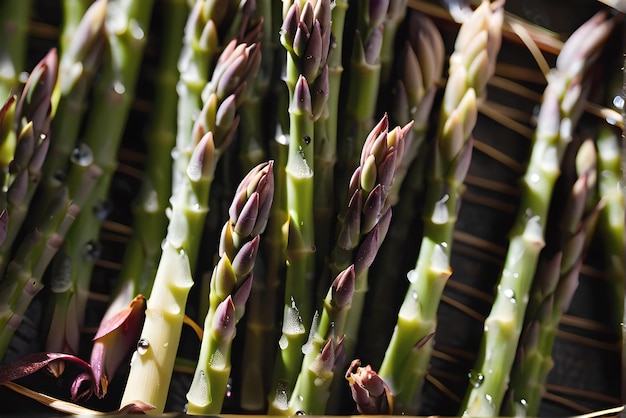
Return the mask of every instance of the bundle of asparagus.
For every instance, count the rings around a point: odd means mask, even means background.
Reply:
[[[585,143],[576,137],[608,116],[621,128],[624,121],[613,111],[590,103],[597,59],[621,19],[606,17],[609,6],[593,5],[597,13],[562,44],[555,32],[541,31],[520,17],[518,1],[445,2],[447,9],[426,1],[232,0],[64,0],[61,7],[33,0],[33,7],[0,6],[0,92],[6,100],[0,111],[0,386],[0,396],[27,397],[67,413],[92,413],[96,410],[146,412],[310,414],[419,414],[460,409],[463,415],[542,414],[543,403],[558,400],[552,381],[562,373],[558,351],[564,335],[579,343],[564,327],[579,322],[567,310],[577,306],[576,283],[595,273],[609,277],[611,317],[593,330],[610,342],[595,344],[617,355],[617,336],[623,313],[624,200],[619,146],[608,131]],[[520,174],[519,201],[492,204],[511,211],[512,231],[493,231],[509,252],[468,235],[457,221],[472,211],[464,204],[478,201],[474,186],[503,190],[494,173],[480,180],[474,173],[485,160],[472,158],[475,149]],[[500,254],[501,280],[492,289],[463,287],[460,280],[475,273],[458,259],[469,243],[478,261]],[[63,13],[63,20],[40,61],[27,54],[25,27],[41,32],[45,6]],[[493,134],[482,126],[497,122],[533,138],[505,157],[481,138]],[[485,329],[478,359],[460,330],[438,326],[453,307]],[[513,67],[506,52],[523,43],[543,69],[555,58],[555,68],[543,79]],[[615,388],[603,389],[594,407],[563,400],[565,414],[618,404]],[[529,108],[512,109],[500,92],[523,92],[542,107],[535,122]],[[486,317],[447,294],[460,291],[486,299],[492,312]],[[112,257],[106,239],[123,242],[119,271],[102,269],[104,257]],[[90,292],[105,292],[106,308],[92,322]],[[132,203],[113,198],[120,183],[138,197]],[[141,170],[125,168],[123,158],[137,153]],[[569,186],[571,193],[561,217],[558,193]],[[130,228],[110,225],[121,209]],[[606,372],[607,388],[620,373]],[[476,223],[493,226],[479,211]],[[456,369],[440,369],[442,361],[456,364]],[[138,178],[127,184],[125,175],[138,172]],[[607,260],[589,268],[595,257]]]

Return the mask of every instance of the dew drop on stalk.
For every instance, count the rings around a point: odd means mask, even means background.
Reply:
[[[233,394],[233,385],[232,378],[229,378],[226,386],[226,390],[225,397],[228,398],[232,398]]]
[[[527,416],[527,412],[528,406],[526,399],[522,398],[515,404],[515,416],[522,417]]]
[[[89,241],[85,246],[85,256],[88,261],[94,261],[100,257],[101,253],[101,247],[99,243],[93,241]]]
[[[118,94],[118,95],[122,95],[126,93],[126,88],[123,83],[118,80],[116,80],[113,84],[113,88],[114,92]]]
[[[141,40],[144,38],[145,34],[139,23],[134,19],[130,19],[130,32],[134,39],[137,40]]]
[[[301,410],[299,410],[294,414],[297,415],[306,415],[305,411]]]
[[[145,338],[141,338],[137,343],[137,354],[142,355],[146,354],[150,346],[150,345],[149,341]]]
[[[86,167],[93,163],[93,154],[91,148],[87,144],[80,142],[72,151],[70,157],[70,161],[74,164],[78,165],[82,167]]]
[[[484,382],[484,376],[482,373],[472,369],[468,374],[470,385],[476,388],[480,387]]]
[[[624,98],[620,95],[616,95],[613,99],[613,101],[612,102],[614,107],[620,110],[623,109],[624,105]]]
[[[506,288],[502,290],[504,296],[509,299],[512,303],[516,303],[516,295],[514,290],[510,288]]]

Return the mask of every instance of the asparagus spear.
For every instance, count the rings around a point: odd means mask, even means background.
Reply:
[[[139,401],[152,405],[155,413],[163,413],[168,392],[180,339],[188,294],[193,282],[189,260],[186,249],[190,237],[187,213],[197,211],[196,203],[206,205],[208,191],[206,187],[214,171],[213,153],[214,149],[213,135],[210,131],[205,133],[196,146],[192,155],[187,172],[187,180],[172,198],[171,210],[167,213],[170,221],[151,293],[146,305],[146,317],[132,362],[121,404],[123,406]],[[196,189],[201,195],[193,194]]]
[[[386,235],[391,218],[391,206],[388,199],[395,173],[402,158],[405,147],[405,139],[412,126],[411,122],[402,128],[398,127],[388,131],[388,116],[384,115],[365,140],[361,156],[360,165],[353,174],[348,191],[349,201],[338,217],[338,238],[330,260],[330,270],[333,275],[346,268],[349,264],[354,263],[356,276],[355,291],[347,321],[345,347],[347,358],[351,357],[355,347],[366,293],[368,289],[368,271]]]
[[[44,164],[42,189],[38,205],[40,209],[37,217],[41,217],[45,207],[65,181],[71,156],[77,145],[82,119],[88,104],[87,98],[92,87],[94,78],[104,58],[106,34],[104,29],[107,7],[107,0],[97,0],[83,14],[76,16],[82,9],[76,1],[63,3],[65,16],[72,16],[69,22],[64,22],[63,36],[68,38],[62,44],[59,66],[58,87],[60,98],[52,127],[52,139],[48,156]],[[81,20],[72,28],[73,22],[79,18]],[[64,34],[71,31],[71,36]]]
[[[285,82],[289,90],[289,110],[290,118],[289,145],[286,169],[286,190],[288,221],[286,229],[286,247],[287,269],[286,275],[282,342],[274,374],[275,390],[269,399],[276,399],[277,393],[281,398],[283,391],[291,392],[296,379],[302,356],[300,351],[306,337],[304,324],[310,323],[312,316],[312,296],[314,268],[314,218],[313,207],[314,185],[314,121],[319,118],[328,97],[328,73],[327,60],[330,42],[330,0],[320,0],[316,2],[308,1],[291,3],[285,16],[281,32],[281,42],[287,51]]]
[[[483,337],[474,372],[483,376],[480,385],[470,385],[461,409],[463,415],[480,416],[491,416],[499,414],[515,352],[522,329],[529,291],[535,271],[540,250],[544,247],[544,232],[549,202],[565,148],[571,139],[587,90],[583,85],[585,71],[593,62],[614,25],[613,20],[606,20],[606,14],[599,12],[573,33],[563,47],[556,63],[556,69],[550,74],[538,119],[529,163],[522,181],[522,195],[517,217],[511,233],[509,248],[498,286],[498,291],[490,313],[485,321]]]
[[[424,232],[415,269],[407,274],[410,284],[399,312],[396,326],[384,357],[379,374],[389,385],[396,396],[398,410],[405,413],[415,413],[418,407],[420,391],[432,351],[433,340],[429,339],[419,351],[414,348],[436,331],[436,313],[445,284],[451,273],[450,258],[454,227],[459,208],[464,179],[471,160],[472,146],[471,132],[476,122],[477,114],[476,102],[484,96],[487,81],[494,71],[496,58],[501,42],[501,28],[503,17],[502,4],[483,1],[468,20],[462,25],[456,39],[454,51],[450,58],[449,78],[445,89],[438,128],[438,136],[432,150],[430,163],[427,167],[427,187],[423,212]]]
[[[9,221],[5,240],[0,248],[0,272],[4,273],[11,256],[11,249],[28,214],[29,208],[42,175],[41,170],[49,148],[50,124],[52,108],[52,94],[56,82],[58,61],[57,52],[53,49],[35,66],[15,107],[15,124],[14,129],[17,135],[17,139],[13,158],[9,165],[9,182],[7,194],[7,210],[9,214]]]
[[[210,306],[204,325],[204,337],[202,341],[198,362],[187,397],[188,403],[187,413],[194,415],[204,415],[220,412],[227,388],[227,383],[231,368],[230,357],[231,345],[235,335],[235,326],[245,311],[245,305],[250,293],[253,277],[252,272],[259,246],[259,236],[265,229],[273,199],[273,162],[261,164],[251,170],[239,185],[230,208],[230,220],[223,226],[219,247],[220,258],[213,271],[209,296]]]
[[[364,140],[375,120],[374,116],[377,102],[380,83],[380,56],[383,39],[383,23],[390,0],[373,0],[367,2],[363,2],[354,36],[349,71],[349,78],[347,92],[345,119],[342,132],[345,139],[341,142],[340,153],[340,168],[346,173],[350,173],[357,167]]]
[[[284,405],[272,405],[269,414],[299,415],[297,414],[318,415],[325,414],[327,402],[329,398],[335,370],[343,366],[344,350],[343,346],[344,336],[344,327],[354,293],[356,276],[354,263],[339,273],[332,283],[324,300],[322,314],[315,315],[310,330],[309,338],[302,350],[305,354],[302,362],[302,366],[288,404]]]
[[[108,48],[102,66],[102,75],[94,89],[92,99],[94,104],[91,108],[87,118],[83,143],[73,154],[76,163],[72,165],[66,180],[71,190],[74,184],[80,184],[84,176],[86,167],[101,171],[101,175],[93,187],[81,208],[81,212],[68,232],[63,250],[63,255],[58,258],[60,264],[71,260],[72,293],[70,303],[75,314],[71,316],[66,315],[67,327],[78,329],[82,326],[94,263],[97,257],[100,228],[101,223],[106,214],[105,206],[111,182],[117,163],[116,158],[126,124],[134,94],[153,5],[153,1],[108,0],[105,27]],[[65,267],[60,266],[56,269],[61,271]]]
[[[314,125],[314,130],[316,139],[314,152],[316,172],[314,178],[314,202],[316,253],[316,270],[323,270],[329,253],[333,245],[333,230],[335,219],[335,164],[337,160],[337,145],[338,123],[341,113],[339,105],[343,70],[343,41],[346,13],[349,6],[347,0],[336,0],[331,13],[331,32],[332,40],[328,57],[328,69],[329,79],[327,103],[319,118]]]
[[[512,395],[510,402],[505,403],[505,410],[512,415],[537,416],[547,377],[554,364],[552,352],[556,332],[563,312],[567,310],[578,284],[578,278],[583,259],[599,213],[603,204],[597,201],[595,189],[597,177],[596,168],[596,151],[592,140],[587,140],[580,147],[577,154],[576,162],[578,177],[572,188],[570,195],[559,218],[561,229],[561,250],[547,262],[547,268],[537,269],[526,313],[526,322],[518,350],[518,362],[514,364],[511,374],[510,390]],[[481,380],[475,379],[476,385]]]

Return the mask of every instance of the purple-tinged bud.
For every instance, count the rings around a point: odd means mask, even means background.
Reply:
[[[606,20],[608,14],[604,11],[600,11],[580,26],[568,39],[565,43],[556,61],[556,68],[560,71],[570,71],[587,62],[591,61],[589,57],[597,54],[599,47],[611,32],[614,25],[614,19]]]
[[[331,0],[317,0],[315,5],[315,9],[314,11],[315,17],[319,22],[322,34],[329,33],[331,29],[331,17],[332,13],[331,8]],[[328,50],[323,48],[323,53],[328,54]]]
[[[387,153],[382,160],[378,162],[378,183],[382,186],[385,193],[385,198],[391,187],[393,183],[396,171],[398,164],[399,158],[396,157],[397,154],[395,146],[391,148],[389,148]]]
[[[246,205],[257,205],[248,207],[247,212],[248,218],[252,209],[256,209],[254,222],[251,226],[251,229],[243,228],[244,224],[240,225],[243,229],[236,231],[249,232],[246,234],[240,233],[240,235],[257,235],[263,232],[265,228],[273,200],[274,189],[273,168],[273,161],[268,161],[260,164],[253,168],[240,183],[230,207],[229,212],[230,219],[233,224],[238,224],[243,211]],[[247,203],[254,195],[257,203]]]
[[[378,222],[379,238],[379,249],[382,244],[385,238],[388,231],[392,216],[392,207],[390,203],[386,202],[385,209],[381,211],[384,214],[380,218]]]
[[[232,298],[229,294],[217,307],[213,318],[212,327],[220,342],[230,342],[234,338],[236,327],[235,307]]]
[[[235,224],[234,231],[241,236],[245,237],[250,235],[253,229],[257,219],[259,207],[259,197],[257,193],[253,193],[247,200],[244,206],[240,212],[238,216],[237,220]]]
[[[370,232],[365,235],[365,237],[358,247],[354,263],[356,276],[358,276],[369,269],[375,258],[380,247],[379,234],[379,227],[378,223]]]
[[[380,55],[382,47],[383,41],[383,26],[379,25],[372,30],[368,38],[363,46],[363,50],[365,62],[370,65],[379,65],[380,61]]]
[[[425,90],[424,81],[418,57],[407,41],[405,48],[404,48],[402,72],[402,79],[404,82],[407,94],[409,94],[413,104],[417,104],[423,98]]]
[[[297,82],[295,86],[294,97],[289,109],[290,113],[308,115],[312,115],[312,107],[311,96],[308,84],[305,77],[302,75],[300,75]]]
[[[230,259],[234,258],[237,250],[237,247],[235,243],[235,239],[233,235],[233,224],[230,222],[226,222],[221,232],[219,243],[219,248],[218,253],[224,255],[224,254]]]
[[[229,130],[233,124],[237,114],[237,109],[236,96],[233,94],[231,94],[222,101],[217,109],[215,119],[215,125],[220,128]]]
[[[322,60],[322,37],[319,20],[314,22],[305,50],[302,56],[301,54],[302,64],[302,74],[309,80],[315,80],[315,79],[320,71],[320,64]]]
[[[353,263],[350,266],[338,274],[331,286],[331,303],[336,306],[341,308],[350,305],[354,294],[356,277]]]
[[[315,12],[313,6],[311,2],[307,0],[304,4],[302,8],[302,12],[301,12],[299,21],[304,24],[307,28],[311,29],[313,27],[316,16],[315,17]]]
[[[374,144],[378,138],[382,135],[386,135],[388,131],[389,125],[388,116],[386,112],[381,119],[377,124],[370,132],[365,140],[361,155],[360,165],[364,164],[366,158],[371,154],[372,154],[371,150]]]
[[[50,143],[49,135],[42,134],[39,139],[39,142],[36,147],[30,161],[28,165],[28,169],[31,173],[31,179],[32,177],[32,173],[39,173],[44,163],[47,156]]]
[[[292,48],[295,55],[300,58],[304,57],[306,53],[306,49],[310,38],[310,32],[309,28],[300,20],[297,25],[297,30],[295,34]]]
[[[260,201],[259,212],[256,224],[252,232],[252,235],[258,235],[264,232],[272,206],[274,194],[274,190],[273,161],[269,161],[261,164],[263,175],[257,187],[257,192],[260,197]]]
[[[371,231],[378,222],[379,220],[384,203],[384,198],[385,198],[382,185],[378,184],[368,195],[363,205],[362,212],[360,234],[362,235]]]
[[[9,169],[11,173],[16,173],[25,169],[33,155],[35,148],[36,139],[35,139],[33,123],[29,121],[20,131],[17,141],[13,160],[10,162]]]
[[[337,245],[344,250],[351,250],[357,246],[359,241],[362,207],[362,192],[359,188],[352,196],[349,202],[345,217],[343,220],[342,228],[338,238]]]
[[[375,28],[383,24],[387,16],[387,11],[389,7],[390,0],[369,0],[369,6],[368,15],[369,19],[368,26]]]
[[[208,131],[202,138],[199,143],[195,146],[187,167],[187,177],[193,182],[197,182],[204,178],[210,178],[213,176],[215,168],[215,150],[214,146],[213,135],[211,131]]]
[[[352,196],[356,191],[356,190],[360,189],[360,182],[362,169],[361,165],[355,169],[354,173],[353,173],[349,183],[348,195]]]
[[[280,37],[281,43],[288,51],[293,50],[293,46],[298,26],[300,12],[299,3],[297,2],[293,2],[288,11],[283,21],[281,28],[281,35]]]
[[[368,365],[365,367],[360,367],[360,360],[357,359],[352,362],[346,373],[345,377],[348,381],[350,385],[353,398],[357,405],[357,410],[362,414],[392,414],[394,405],[394,397],[389,387],[379,375]]]
[[[251,292],[253,281],[253,272],[249,272],[251,273],[245,277],[238,283],[238,287],[235,292],[233,296],[233,303],[235,304],[237,315],[237,320],[241,319],[244,313],[245,309],[245,305],[249,298]]]
[[[222,300],[231,294],[237,283],[237,277],[232,267],[230,259],[222,255],[214,269],[211,282],[211,294],[220,300]]]
[[[260,239],[258,235],[251,240],[243,244],[232,262],[232,267],[237,277],[245,277],[252,271],[258,250]]]
[[[326,105],[329,95],[329,79],[328,66],[324,65],[321,72],[314,82],[311,87],[312,93],[312,115],[314,120],[319,119],[322,115]]]
[[[114,377],[117,370],[130,351],[135,348],[140,335],[143,324],[146,301],[142,295],[138,295],[133,300],[130,305],[101,323],[96,334],[93,339],[94,343],[92,349],[90,362],[95,379],[95,393],[98,398],[102,398],[107,392],[108,383]]]

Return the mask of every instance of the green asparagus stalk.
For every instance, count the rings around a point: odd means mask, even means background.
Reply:
[[[385,280],[373,280],[372,291],[378,300],[393,300],[396,288],[389,280],[400,280],[408,267],[397,261],[397,254],[404,252],[404,247],[413,229],[411,225],[419,218],[419,207],[416,208],[416,202],[420,202],[425,185],[425,168],[428,155],[428,145],[425,140],[429,124],[429,118],[437,88],[436,84],[441,77],[445,55],[443,41],[437,28],[431,20],[415,11],[409,11],[408,20],[408,37],[398,64],[399,77],[392,92],[390,118],[394,123],[405,124],[413,120],[413,129],[407,134],[404,153],[391,188],[389,199],[394,209],[394,214],[387,237],[373,266],[373,277],[385,277]],[[372,363],[378,363],[374,359],[382,359],[389,338],[380,337],[380,330],[396,316],[393,305],[389,303],[380,303],[370,307],[368,315],[368,326],[362,330],[364,340],[368,341],[367,350],[373,354]]]
[[[538,119],[529,163],[522,181],[522,191],[519,209],[511,234],[509,247],[491,311],[485,322],[483,337],[474,372],[484,377],[479,385],[471,384],[462,405],[462,414],[468,416],[493,416],[499,414],[522,328],[529,292],[540,252],[544,245],[545,224],[547,219],[549,203],[565,148],[569,144],[585,98],[584,78],[585,70],[590,66],[613,27],[613,20],[607,20],[605,13],[598,13],[573,33],[563,47],[556,63],[556,69],[550,74]]]
[[[340,168],[346,173],[351,173],[358,165],[362,147],[367,134],[375,122],[375,113],[380,83],[380,56],[383,39],[383,22],[385,18],[389,0],[371,0],[363,4],[354,38],[350,63],[345,112],[345,119],[342,132],[345,139],[340,143]]]
[[[392,71],[392,67],[395,60],[396,48],[396,35],[406,16],[408,0],[389,0],[387,11],[383,23],[383,28],[382,43],[380,53],[380,63],[381,67],[380,74],[381,80],[380,84],[384,89],[389,85],[389,81]],[[417,28],[411,23],[409,23],[409,31]]]
[[[131,367],[121,402],[122,406],[138,401],[154,406],[154,413],[163,413],[168,392],[180,339],[188,294],[193,282],[189,260],[186,249],[191,239],[198,236],[190,233],[189,216],[197,212],[205,213],[208,200],[208,185],[215,171],[213,134],[209,130],[202,137],[195,147],[186,174],[188,183],[183,183],[172,198],[167,232],[150,297],[147,301],[146,317]]]
[[[301,370],[298,376],[294,390],[284,410],[275,404],[270,410],[269,414],[296,415],[300,414],[315,415],[324,415],[332,384],[335,370],[342,367],[344,326],[355,289],[355,265],[350,265],[335,278],[324,300],[321,315],[315,315],[310,330],[309,339],[302,349],[304,353]]]
[[[220,258],[213,271],[209,296],[210,306],[204,325],[204,337],[202,341],[198,362],[187,398],[188,402],[187,413],[194,415],[206,415],[220,412],[226,392],[228,379],[231,369],[230,355],[232,342],[235,335],[235,326],[245,311],[245,305],[249,296],[253,279],[253,269],[260,242],[260,235],[265,229],[273,199],[273,162],[260,164],[248,173],[239,185],[229,211],[231,219],[223,226],[219,248]]]
[[[289,90],[289,112],[290,116],[289,145],[286,169],[286,190],[288,221],[286,227],[286,250],[287,266],[285,288],[283,331],[274,377],[275,390],[270,395],[270,405],[278,397],[283,397],[283,391],[292,392],[302,359],[301,348],[306,339],[305,326],[312,320],[312,304],[315,242],[314,237],[314,152],[315,148],[314,133],[314,121],[319,118],[328,97],[328,73],[327,60],[330,42],[330,1],[320,0],[316,2],[308,1],[291,3],[285,16],[281,32],[281,42],[287,51],[285,82]]]
[[[332,9],[331,16],[331,31],[333,39],[329,50],[328,63],[329,84],[328,89],[328,98],[325,108],[314,125],[315,140],[315,160],[314,164],[316,168],[314,179],[314,202],[316,253],[316,270],[322,271],[333,245],[333,229],[335,221],[335,164],[337,160],[337,145],[338,123],[341,114],[339,105],[343,67],[343,41],[345,21],[348,4],[347,0],[338,0]]]
[[[390,115],[394,121],[403,125],[413,120],[412,134],[407,138],[405,150],[394,180],[390,194],[391,204],[396,205],[400,196],[400,190],[409,169],[418,154],[425,155],[427,152],[422,152],[430,115],[437,87],[437,83],[441,78],[445,56],[444,44],[438,29],[429,18],[412,10],[409,15],[408,30],[408,36],[403,52],[403,58],[400,62],[400,72],[401,76],[396,85],[396,91],[397,97],[394,101]]]
[[[184,33],[182,49],[178,65],[180,79],[177,85],[178,101],[176,144],[174,156],[173,191],[181,184],[185,182],[185,173],[190,157],[195,145],[191,139],[193,126],[204,105],[205,101],[202,96],[216,61],[222,49],[233,37],[227,38],[234,32],[243,32],[237,26],[236,22],[242,2],[238,0],[222,0],[218,1],[196,0],[193,5],[187,21]]]
[[[83,159],[91,159],[91,165],[101,171],[101,176],[92,188],[91,193],[82,206],[81,211],[69,232],[63,249],[64,253],[71,261],[71,271],[73,286],[73,295],[76,315],[68,320],[74,321],[76,327],[82,327],[93,267],[98,254],[98,243],[101,223],[106,214],[104,209],[113,175],[117,165],[117,153],[121,142],[133,99],[153,6],[153,1],[108,0],[105,28],[108,48],[102,66],[102,76],[95,87],[92,99],[94,104],[91,108],[87,118],[83,143],[73,154],[78,163],[72,165],[67,178],[68,184],[80,184],[86,165]],[[63,262],[60,256],[59,263]]]
[[[405,139],[412,126],[411,122],[402,128],[398,127],[388,131],[388,116],[384,115],[365,140],[359,167],[354,172],[348,190],[349,201],[345,209],[341,211],[338,220],[338,229],[339,233],[335,247],[331,255],[330,266],[331,274],[336,274],[354,262],[356,278],[355,289],[347,319],[345,344],[346,356],[351,358],[355,347],[365,298],[368,288],[368,271],[386,235],[391,219],[391,206],[388,199],[396,171],[405,149]]]
[[[419,405],[419,395],[433,348],[433,339],[428,339],[436,330],[436,313],[445,284],[451,273],[450,257],[453,240],[453,233],[463,189],[463,182],[471,160],[472,146],[471,133],[477,118],[477,100],[484,98],[486,83],[495,70],[496,57],[500,47],[503,12],[502,4],[491,4],[484,0],[468,20],[460,28],[450,60],[449,78],[444,92],[437,137],[433,146],[430,163],[427,167],[427,187],[423,211],[424,231],[416,266],[407,276],[410,284],[399,312],[396,325],[378,374],[388,383],[396,397],[398,411],[405,413],[415,413]],[[426,341],[419,350],[414,349],[421,341]]]
[[[118,341],[107,336],[111,333],[105,333],[111,319],[127,311],[129,305],[133,306],[138,294],[149,299],[161,253],[161,241],[167,230],[167,218],[166,213],[172,188],[171,179],[172,166],[171,149],[175,146],[176,114],[177,99],[175,86],[179,78],[177,63],[181,48],[181,40],[188,11],[186,3],[182,0],[169,0],[160,3],[162,15],[167,18],[167,24],[163,24],[161,56],[156,81],[159,87],[152,108],[150,130],[147,135],[147,154],[146,167],[138,198],[133,207],[133,231],[126,246],[125,254],[113,299],[100,323],[98,334],[104,334],[104,338],[96,339],[92,351],[92,361],[96,361],[102,353],[116,359],[133,348],[117,343],[118,347],[110,347]],[[98,363],[105,362],[105,366],[101,367],[96,378],[96,395],[105,396],[108,384],[119,365],[119,360],[113,363],[108,357]],[[119,353],[123,353],[114,357],[109,353]],[[140,322],[137,333],[142,331]]]
[[[592,140],[587,140],[581,146],[576,157],[578,178],[574,184],[560,219],[561,231],[561,251],[547,262],[547,267],[537,270],[527,308],[525,329],[518,350],[518,362],[514,364],[511,374],[510,390],[513,398],[505,403],[504,410],[509,414],[517,416],[537,416],[547,377],[554,364],[552,351],[558,326],[563,312],[567,310],[578,284],[579,272],[602,204],[598,203],[595,189],[597,177],[596,168],[596,151]],[[477,375],[473,384],[480,384],[480,379]]]
[[[11,95],[4,103],[0,111],[0,184],[2,188],[0,193],[1,199],[2,210],[6,212],[7,196],[7,191],[9,187],[11,179],[10,172],[10,164],[14,157],[17,138],[17,134],[14,128],[14,119],[17,96]]]
[[[20,87],[19,75],[25,68],[27,48],[28,24],[32,10],[32,0],[28,0],[17,2],[3,2],[0,6],[0,38],[3,40],[0,43],[0,72],[0,101],[5,102],[11,95],[19,93]]]
[[[41,209],[38,217],[42,216],[48,201],[54,198],[56,192],[64,183],[70,163],[70,158],[77,145],[82,119],[88,105],[87,97],[92,87],[94,78],[104,58],[106,36],[104,28],[108,2],[104,0],[97,0],[85,11],[84,15],[76,16],[77,12],[83,9],[76,1],[64,3],[64,13],[71,22],[64,22],[63,33],[70,32],[61,51],[59,64],[58,87],[60,96],[57,110],[52,125],[52,139],[48,156],[43,167],[43,179],[41,196],[38,205]],[[73,26],[76,19],[81,20]]]

